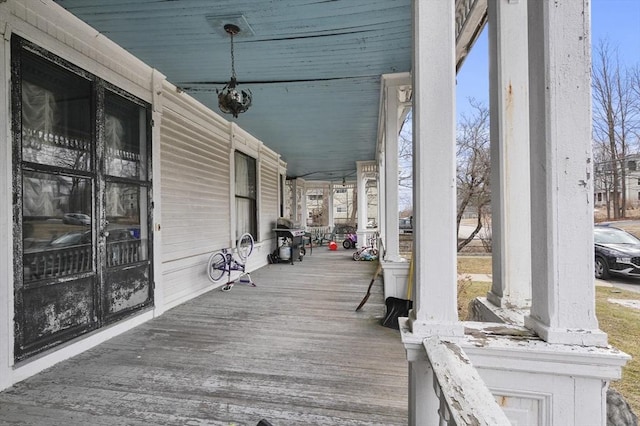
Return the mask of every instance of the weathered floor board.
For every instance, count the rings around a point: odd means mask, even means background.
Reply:
[[[160,317],[0,393],[0,424],[48,425],[254,425],[264,417],[276,426],[293,425],[401,425],[407,423],[407,363],[398,332],[378,325],[384,311],[381,283],[377,282],[367,303],[359,313],[354,310],[365,293],[375,268],[373,263],[352,261],[349,251],[331,252],[322,247],[299,263],[270,265],[251,274],[258,287],[237,285],[229,292],[213,291],[171,310]]]

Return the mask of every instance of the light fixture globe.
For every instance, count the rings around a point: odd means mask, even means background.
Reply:
[[[252,94],[250,90],[241,90],[239,91],[236,89],[237,83],[236,77],[232,77],[222,90],[218,91],[218,104],[220,109],[223,113],[232,114],[236,119],[239,113],[246,112],[251,105],[252,101]]]
[[[232,72],[230,80],[224,87],[222,90],[217,90],[218,98],[218,104],[220,109],[223,113],[232,114],[236,119],[239,113],[246,112],[251,105],[252,101],[252,95],[251,91],[247,89],[238,91],[237,86],[238,85],[235,72],[233,36],[238,34],[240,30],[238,26],[231,24],[226,24],[224,27],[225,31],[230,35],[231,41],[231,66]]]

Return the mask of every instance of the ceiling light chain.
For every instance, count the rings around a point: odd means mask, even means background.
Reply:
[[[227,31],[230,35],[230,42],[231,62],[231,69],[232,73],[231,74],[231,78],[234,79],[236,78],[235,67],[234,45],[233,41],[234,39],[234,35],[237,33],[234,31]],[[226,30],[226,25],[225,28]]]

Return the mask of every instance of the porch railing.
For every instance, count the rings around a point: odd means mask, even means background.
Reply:
[[[25,281],[30,281],[44,279],[58,278],[81,273],[89,272],[93,269],[92,250],[91,245],[85,244],[61,248],[47,249],[23,254],[24,276]],[[108,242],[107,247],[107,254],[106,258],[107,268],[139,262],[142,258],[142,240],[124,240],[126,241]]]
[[[314,245],[321,245],[329,241],[331,233],[331,226],[306,226],[306,232],[310,233],[312,241]]]
[[[454,426],[472,425],[481,426],[506,426],[511,424],[502,410],[461,347],[454,343],[441,340],[435,336],[424,340],[423,344],[433,371],[434,377],[433,384],[435,393],[439,401],[439,426],[447,425]]]
[[[50,249],[25,253],[23,258],[24,270],[24,277],[25,281],[63,277],[69,275],[87,272],[92,270],[92,250],[90,245],[77,245],[69,247]]]

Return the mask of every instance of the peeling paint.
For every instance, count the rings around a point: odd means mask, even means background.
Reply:
[[[11,113],[13,174],[14,312],[15,360],[22,360],[109,323],[153,303],[151,251],[151,237],[144,244],[138,239],[118,242],[107,247],[107,224],[105,189],[109,177],[104,164],[108,159],[105,153],[105,92],[114,93],[137,105],[135,120],[141,120],[138,111],[146,109],[148,121],[150,108],[148,104],[67,61],[14,34],[11,40]],[[83,230],[90,237],[81,243],[63,247],[35,246],[25,253],[25,234],[29,238],[29,223],[23,222],[29,209],[24,206],[23,190],[28,174],[67,177],[86,180],[88,204],[94,221]],[[46,62],[52,65],[41,66],[38,72],[83,79],[87,86],[87,99],[91,98],[91,111],[86,138],[82,140],[68,137],[69,129],[34,135],[23,124],[22,92],[24,84],[28,79],[26,64],[33,62],[41,65]],[[34,143],[39,147],[45,143],[64,149],[79,151],[86,160],[79,166],[35,155],[29,157],[28,145]],[[137,172],[135,177],[120,176],[122,183],[137,188],[143,188],[147,198],[145,205],[152,205],[150,181],[142,179]],[[146,164],[142,164],[147,177],[151,175],[151,131],[146,131]],[[42,217],[57,220],[62,213],[56,210]],[[147,217],[144,223],[154,223],[150,211],[144,211]],[[72,212],[75,207],[65,204],[63,212]],[[30,135],[28,142],[22,140]]]
[[[466,364],[470,364],[470,360],[464,355],[461,348],[457,345],[451,342],[447,342],[445,341],[443,342],[442,342],[457,358]]]

